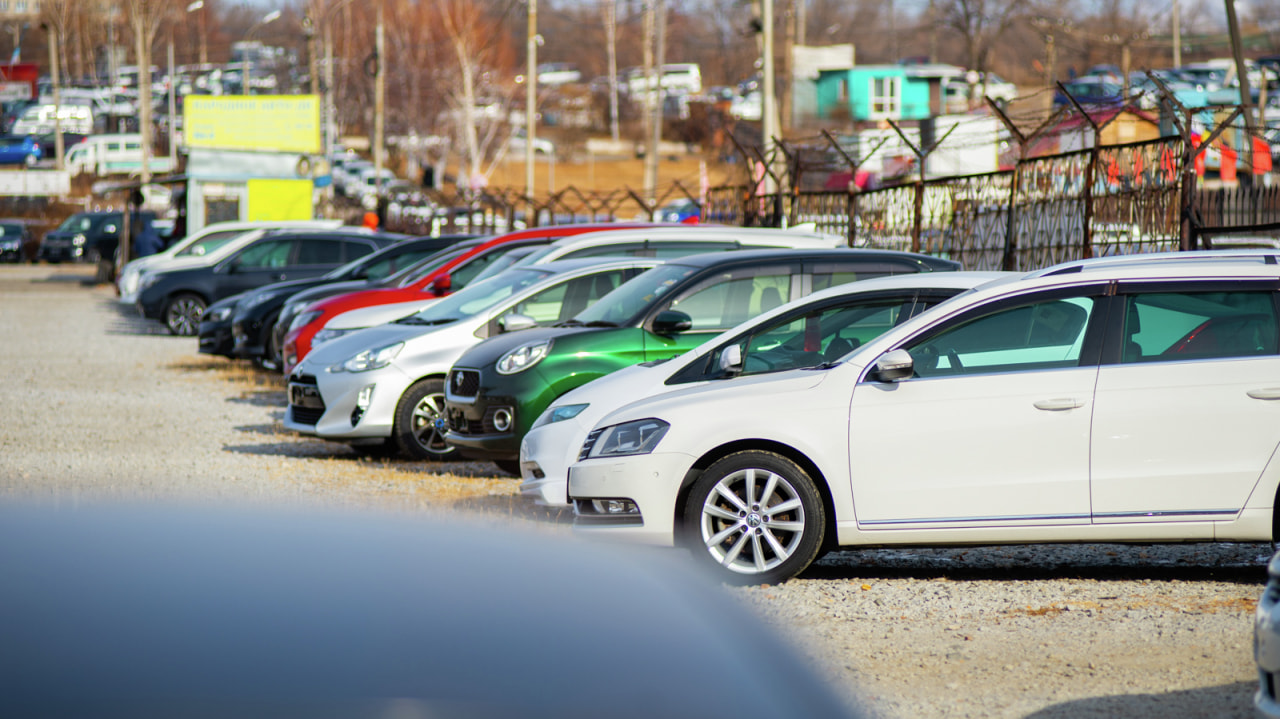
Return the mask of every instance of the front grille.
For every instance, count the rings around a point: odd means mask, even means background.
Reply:
[[[455,369],[450,371],[448,388],[450,395],[462,397],[474,397],[478,395],[480,384],[480,373],[475,370]]]
[[[291,414],[294,422],[300,424],[315,425],[325,412],[325,405],[318,390],[318,386],[315,376],[305,374],[292,376],[288,389],[288,395]]]
[[[581,449],[578,459],[580,461],[587,459],[602,431],[602,429],[595,429],[590,432]]]
[[[293,421],[298,424],[315,426],[324,413],[324,409],[312,409],[295,406],[291,406],[290,410],[292,414]]]

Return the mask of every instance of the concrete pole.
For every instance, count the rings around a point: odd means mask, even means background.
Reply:
[[[762,153],[768,162],[771,155],[770,148],[774,138],[778,133],[778,117],[776,97],[774,50],[774,0],[762,0],[763,69],[762,108]],[[777,191],[776,184],[769,173],[765,174],[765,193],[771,194]]]
[[[134,17],[135,53],[138,63],[139,107],[139,131],[141,136],[142,156],[140,175],[140,183],[145,184],[151,180],[150,170],[152,153],[152,139],[151,54],[146,29],[146,17]],[[145,4],[137,10],[142,13],[150,12],[151,8],[149,4]],[[126,243],[122,241],[122,250]]]
[[[644,18],[643,59],[645,83],[644,96],[646,103],[654,102],[654,94],[658,82],[654,69],[654,43],[656,23],[656,0],[650,0],[645,3]],[[649,159],[656,151],[656,147],[648,147],[643,168],[643,190],[646,202],[651,210],[656,190],[656,167],[650,163]],[[653,114],[647,105],[643,114],[646,143],[651,145]]]
[[[1247,159],[1247,171],[1251,173],[1254,166],[1253,138],[1258,135],[1254,114],[1252,110],[1252,97],[1247,69],[1244,59],[1238,21],[1235,9],[1235,0],[1225,0],[1225,5],[1233,55],[1240,88],[1240,104],[1244,118],[1247,132],[1246,146],[1241,148]]]
[[[176,136],[176,97],[177,85],[175,75],[175,66],[173,32],[170,27],[167,49],[168,91],[168,120],[167,125],[170,164],[171,172],[177,165]]]
[[[660,156],[659,150],[662,139],[665,94],[663,78],[664,74],[666,34],[666,17],[665,0],[654,0],[655,49],[654,74],[657,83],[652,91],[653,102],[650,110],[652,114],[651,133],[648,144],[650,149],[645,155],[646,168],[644,174],[648,181],[645,188],[646,200],[652,208],[656,203]]]
[[[1172,40],[1173,44],[1172,53],[1172,63],[1175,68],[1180,67],[1182,63],[1181,58],[1181,40],[1180,17],[1180,9],[1179,0],[1173,0],[1172,5]]]
[[[52,86],[53,102],[55,107],[54,116],[54,128],[55,168],[59,170],[64,169],[64,155],[65,149],[60,118],[60,70],[58,36],[57,29],[51,25],[46,25],[49,36],[49,42]]]
[[[375,191],[380,198],[382,186],[382,171],[385,164],[385,142],[384,137],[385,121],[386,65],[384,16],[384,1],[378,0],[376,11],[375,54],[376,58],[374,145]]]
[[[534,162],[535,158],[534,141],[536,130],[537,94],[537,0],[529,0],[527,22],[527,43],[526,47],[527,59],[525,133],[526,138],[525,155],[525,194],[532,210],[535,188],[535,171]],[[533,226],[537,223],[527,218],[525,223],[529,226]]]

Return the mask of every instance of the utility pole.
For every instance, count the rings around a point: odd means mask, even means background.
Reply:
[[[762,154],[769,161],[771,143],[778,133],[778,116],[776,100],[774,49],[774,0],[762,0],[762,37],[763,41],[762,62],[763,67],[762,94]],[[772,194],[776,189],[771,172],[765,172],[765,193]]]
[[[1248,158],[1247,164],[1250,174],[1255,166],[1253,152],[1254,144],[1252,139],[1258,135],[1255,117],[1251,107],[1252,98],[1247,69],[1243,56],[1239,27],[1234,0],[1225,0],[1228,25],[1232,48],[1240,89],[1240,104],[1244,117],[1247,134],[1245,146],[1242,150],[1246,153]]]
[[[64,141],[62,133],[60,117],[60,74],[58,36],[57,28],[52,24],[45,24],[49,37],[49,44],[53,102],[55,107],[54,116],[54,124],[55,168],[59,170],[64,169]]]
[[[1172,38],[1173,42],[1172,55],[1173,68],[1181,67],[1181,43],[1180,20],[1180,9],[1179,0],[1173,0],[1172,5]]]
[[[646,198],[651,206],[656,202],[658,173],[660,156],[659,147],[662,139],[665,93],[663,82],[666,44],[666,15],[665,0],[655,0],[655,73],[657,80],[652,109],[652,119],[650,145],[652,151],[646,154],[646,177],[651,178],[652,182],[646,186]]]
[[[377,0],[375,40],[375,109],[374,142],[375,192],[380,198],[383,182],[382,173],[385,162],[384,136],[385,122],[385,88],[386,67],[384,17],[384,0]]]
[[[649,0],[645,4],[644,17],[643,58],[645,82],[644,96],[646,103],[654,103],[658,81],[655,76],[654,61],[654,45],[656,30],[656,0]],[[656,165],[649,160],[656,154],[657,148],[652,145],[651,139],[653,135],[652,125],[653,117],[650,106],[646,105],[644,114],[646,142],[650,145],[647,149],[644,162],[643,185],[646,203],[652,205],[656,192]]]
[[[611,140],[616,144],[620,139],[620,132],[618,114],[617,43],[617,0],[604,0],[605,8],[605,25],[608,60]]]
[[[525,133],[526,137],[525,158],[525,193],[529,203],[533,202],[535,183],[534,162],[535,156],[534,145],[537,97],[537,0],[528,0],[527,37],[527,59]],[[526,222],[531,226],[536,225],[527,218]]]

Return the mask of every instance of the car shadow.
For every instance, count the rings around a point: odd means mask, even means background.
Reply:
[[[1094,697],[1057,704],[1027,715],[1028,719],[1073,719],[1079,717],[1114,717],[1159,716],[1168,719],[1198,719],[1202,718],[1227,719],[1246,719],[1253,716],[1252,696],[1257,687],[1252,681],[1160,694],[1140,694]]]
[[[100,301],[101,306],[111,315],[104,329],[107,335],[153,336],[167,336],[188,341],[194,341],[195,337],[181,337],[171,334],[166,327],[157,321],[141,317],[134,306],[120,303],[114,299]]]
[[[504,516],[542,523],[569,526],[573,521],[573,512],[571,508],[548,507],[535,504],[533,500],[519,495],[475,497],[455,501],[450,505],[450,511],[487,516]]]
[[[1185,581],[1213,581],[1262,586],[1267,582],[1266,566],[1271,554],[1270,544],[1262,543],[1181,543],[1161,545],[1086,544],[1055,545],[1051,544],[982,547],[841,550],[831,552],[806,569],[800,576],[809,579],[923,579],[986,580],[1007,578],[1012,574],[1023,580],[1054,579]]]

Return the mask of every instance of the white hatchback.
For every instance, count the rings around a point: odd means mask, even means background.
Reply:
[[[541,504],[552,506],[567,505],[567,474],[590,430],[608,413],[634,401],[710,381],[727,382],[738,378],[827,363],[844,356],[863,343],[950,297],[1007,274],[998,272],[927,272],[883,277],[843,284],[796,300],[746,322],[669,361],[650,362],[628,367],[594,380],[561,396],[540,415],[520,445],[521,492]]]
[[[661,262],[654,258],[583,258],[509,270],[497,276],[475,283],[395,322],[367,328],[323,344],[312,351],[289,376],[289,406],[283,426],[300,433],[351,443],[394,446],[415,459],[444,459],[456,451],[443,441],[444,378],[462,352],[492,335],[567,320],[626,281]]]
[[[1242,257],[1204,253],[1077,262],[985,285],[888,331],[837,363],[704,385],[645,399],[612,412],[595,426],[570,470],[569,487],[577,531],[661,544],[688,543],[696,555],[731,581],[774,583],[801,573],[825,549],[840,546],[975,544],[1054,542],[1265,541],[1272,540],[1280,464],[1271,460],[1280,445],[1280,269],[1274,252]]]

